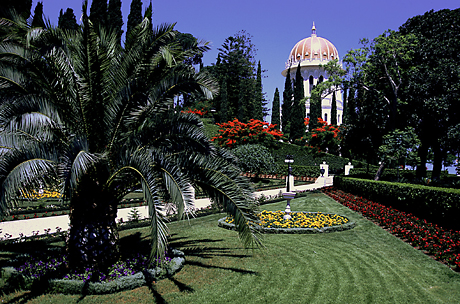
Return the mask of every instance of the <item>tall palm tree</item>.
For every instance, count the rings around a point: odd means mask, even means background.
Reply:
[[[90,267],[107,268],[119,258],[118,237],[116,223],[117,205],[127,193],[136,189],[142,189],[149,208],[151,226],[152,258],[162,257],[167,247],[167,227],[161,213],[166,203],[176,205],[179,216],[193,208],[192,186],[201,188],[208,193],[214,202],[222,204],[235,218],[242,242],[247,246],[260,244],[258,234],[250,222],[256,220],[252,189],[248,180],[241,176],[231,155],[213,146],[204,134],[202,122],[193,114],[177,113],[173,109],[174,96],[185,93],[201,92],[210,99],[217,91],[214,80],[205,74],[195,72],[194,68],[184,63],[185,59],[207,50],[207,44],[197,44],[184,51],[175,38],[174,25],[160,25],[152,32],[147,18],[131,32],[133,42],[123,50],[118,46],[116,33],[103,29],[95,30],[86,13],[87,3],[83,4],[82,30],[65,32],[58,28],[28,29],[26,37],[19,42],[15,39],[2,39],[0,46],[0,182],[1,187],[0,214],[5,213],[16,204],[19,191],[35,189],[41,185],[59,185],[64,197],[70,201],[70,228],[67,241],[67,249],[70,266],[75,269]],[[2,26],[19,26],[13,22],[2,22]]]

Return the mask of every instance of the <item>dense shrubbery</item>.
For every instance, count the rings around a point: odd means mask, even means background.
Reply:
[[[315,176],[319,176],[319,165],[325,161],[329,166],[329,172],[332,174],[337,174],[343,172],[345,166],[351,160],[330,154],[325,153],[315,154],[310,153],[306,147],[301,147],[293,144],[281,143],[276,147],[271,149],[271,152],[274,158],[277,163],[284,166],[284,162],[286,155],[293,155],[294,157],[293,170],[295,166],[310,166],[318,168],[318,172]],[[352,163],[355,164],[354,160]]]
[[[456,189],[440,188],[418,185],[368,180],[336,176],[334,179],[334,186],[344,191],[368,198],[370,200],[405,211],[447,228],[460,229],[460,225],[458,221],[458,214],[460,214],[460,190]]]
[[[275,163],[274,159],[269,150],[265,147],[261,145],[257,144],[247,144],[235,148],[231,151],[239,160],[238,164],[243,171],[257,174],[263,173],[268,174],[277,172],[277,166]]]

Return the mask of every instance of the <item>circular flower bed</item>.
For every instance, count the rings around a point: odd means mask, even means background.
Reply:
[[[283,211],[267,211],[265,210],[258,214],[258,216],[260,221],[256,227],[258,227],[266,233],[318,233],[347,230],[353,228],[356,224],[345,217],[337,214],[324,213],[320,212],[291,212],[291,219],[288,220],[282,219],[286,213]],[[230,216],[218,220],[219,227],[235,230],[234,219]]]

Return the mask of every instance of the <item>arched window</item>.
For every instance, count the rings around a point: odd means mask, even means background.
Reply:
[[[328,122],[327,117],[328,119],[327,114],[326,112],[324,115],[324,121],[327,122]]]
[[[322,83],[324,79],[325,78],[321,75],[319,78],[318,83]]]
[[[309,90],[310,96],[313,88],[313,83],[314,79],[312,75],[309,77]]]

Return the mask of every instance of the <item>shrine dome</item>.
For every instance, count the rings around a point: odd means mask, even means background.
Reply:
[[[288,60],[286,64],[286,68],[290,66],[295,67],[300,61],[301,66],[312,65],[317,65],[319,61],[329,61],[335,59],[339,60],[339,55],[337,50],[335,46],[328,40],[324,38],[316,36],[316,28],[313,22],[312,32],[311,36],[303,39],[296,43],[289,54]]]

